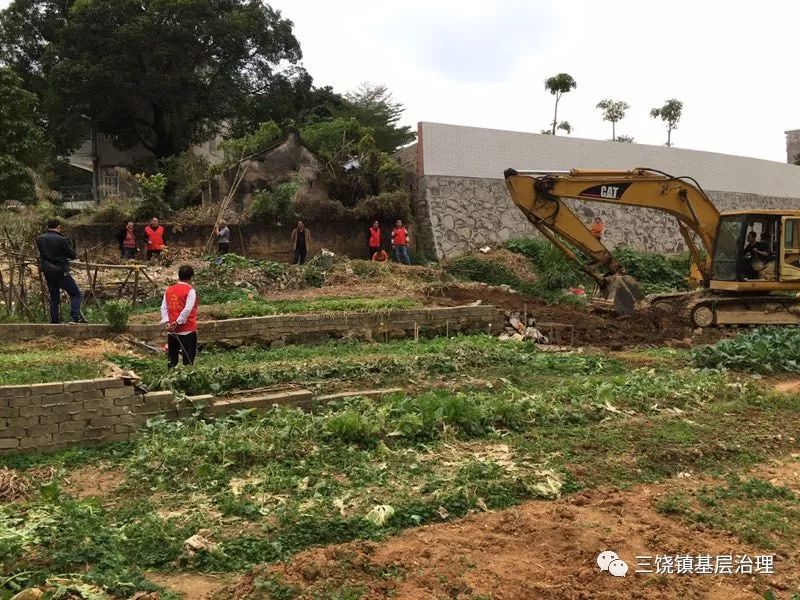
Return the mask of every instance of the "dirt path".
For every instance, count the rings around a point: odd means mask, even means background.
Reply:
[[[357,542],[303,552],[286,565],[256,569],[217,597],[224,598],[270,598],[257,590],[256,580],[272,578],[304,591],[299,598],[329,597],[333,590],[362,589],[364,599],[429,600],[435,598],[490,598],[494,600],[517,600],[543,598],[550,600],[615,599],[625,598],[650,599],[680,598],[725,600],[762,599],[769,588],[776,590],[777,598],[788,598],[800,585],[796,555],[775,556],[775,575],[637,574],[637,556],[690,554],[716,555],[762,555],[770,553],[740,543],[732,536],[668,518],[656,512],[657,501],[669,492],[699,486],[700,480],[676,479],[663,484],[637,487],[624,491],[598,489],[585,492],[555,502],[533,501],[503,512],[476,514],[455,522],[412,529],[381,543]],[[613,549],[631,568],[626,577],[614,577],[598,569],[595,561],[599,552]],[[796,460],[791,468],[796,476],[799,464]]]

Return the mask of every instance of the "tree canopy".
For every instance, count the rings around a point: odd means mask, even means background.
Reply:
[[[362,124],[372,129],[372,133],[377,149],[384,152],[394,152],[397,148],[414,141],[416,136],[410,127],[398,125],[404,109],[403,105],[394,101],[391,94],[385,85],[379,85],[363,82],[359,88],[350,92],[345,95],[346,104],[343,110],[343,116],[355,117]]]
[[[558,129],[564,129],[559,126],[557,116],[558,104],[563,94],[567,93],[576,88],[577,84],[573,77],[566,73],[560,73],[545,80],[545,89],[555,96],[555,103],[554,116],[551,125],[551,134],[555,135]],[[567,132],[568,134],[571,130],[571,126]]]
[[[673,98],[666,101],[662,107],[651,109],[650,114],[652,118],[659,118],[667,124],[668,137],[666,145],[671,147],[671,133],[676,127],[682,115],[683,102]]]
[[[601,101],[595,106],[603,111],[603,120],[608,121],[612,123],[612,141],[616,141],[615,124],[623,118],[630,107],[625,101],[616,101],[609,98]]]
[[[0,129],[0,199],[15,199],[20,201],[29,202],[35,199],[34,186],[31,170],[44,162],[51,155],[45,133],[39,124],[38,103],[35,94],[25,90],[21,79],[10,68],[0,68],[0,121],[3,125]]]
[[[141,144],[159,158],[177,154],[190,144],[207,138],[222,122],[236,117],[251,98],[293,85],[291,68],[301,57],[300,45],[293,35],[293,23],[259,0],[192,0],[177,2],[166,0],[15,0],[3,14],[0,30],[0,59],[28,77],[29,87],[43,97],[50,119],[51,132],[63,151],[75,146],[85,134],[85,120],[92,122],[99,132],[110,135],[121,149]]]

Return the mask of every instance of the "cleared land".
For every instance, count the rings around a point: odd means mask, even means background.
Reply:
[[[373,285],[394,292],[390,301],[449,304],[478,300],[574,324],[578,351],[548,353],[533,344],[502,341],[485,335],[372,343],[340,342],[311,347],[206,349],[197,367],[167,372],[164,359],[120,344],[41,344],[1,348],[0,369],[4,382],[45,381],[50,374],[91,376],[113,366],[136,370],[147,386],[198,395],[295,382],[319,393],[400,386],[405,392],[377,400],[355,397],[310,413],[278,407],[259,414],[245,411],[219,420],[151,421],[137,442],[49,455],[23,455],[0,458],[0,598],[37,585],[59,598],[218,598],[311,599],[456,598],[466,600],[549,598],[796,598],[800,591],[797,548],[800,541],[800,444],[795,436],[800,424],[800,334],[795,330],[767,330],[735,336],[721,332],[694,333],[683,323],[657,315],[624,321],[576,303],[547,304],[539,298],[494,287],[443,280],[431,270],[411,270],[403,285],[391,266]],[[774,555],[774,573],[747,575],[634,574],[636,555]],[[380,295],[367,294],[358,275],[341,270],[344,281],[315,290],[290,290],[257,297],[256,303],[285,302],[295,310],[304,305],[374,309]],[[626,578],[616,578],[597,570],[595,556],[612,548],[632,566]]]

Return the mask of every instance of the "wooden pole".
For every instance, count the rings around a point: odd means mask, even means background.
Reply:
[[[135,266],[134,271],[133,297],[132,301],[134,308],[136,305],[138,297],[139,279],[140,275],[139,268]]]
[[[87,285],[89,285],[93,298],[98,308],[102,311],[102,307],[97,296],[92,277],[90,267],[89,258],[89,254],[88,249],[85,253],[86,264],[87,280]]]

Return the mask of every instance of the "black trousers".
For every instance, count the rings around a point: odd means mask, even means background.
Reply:
[[[294,252],[293,259],[293,264],[299,264],[301,265],[305,263],[307,254],[307,250],[306,247],[296,247]]]
[[[197,331],[180,335],[172,333],[168,334],[168,364],[169,368],[173,368],[178,365],[179,356],[182,356],[184,365],[191,365],[194,363],[197,351]]]
[[[375,253],[376,253],[380,250],[380,246],[369,246],[369,259],[370,261]]]
[[[230,249],[230,243],[224,242],[219,242],[218,245],[218,253],[219,255],[223,255],[229,253]]]

